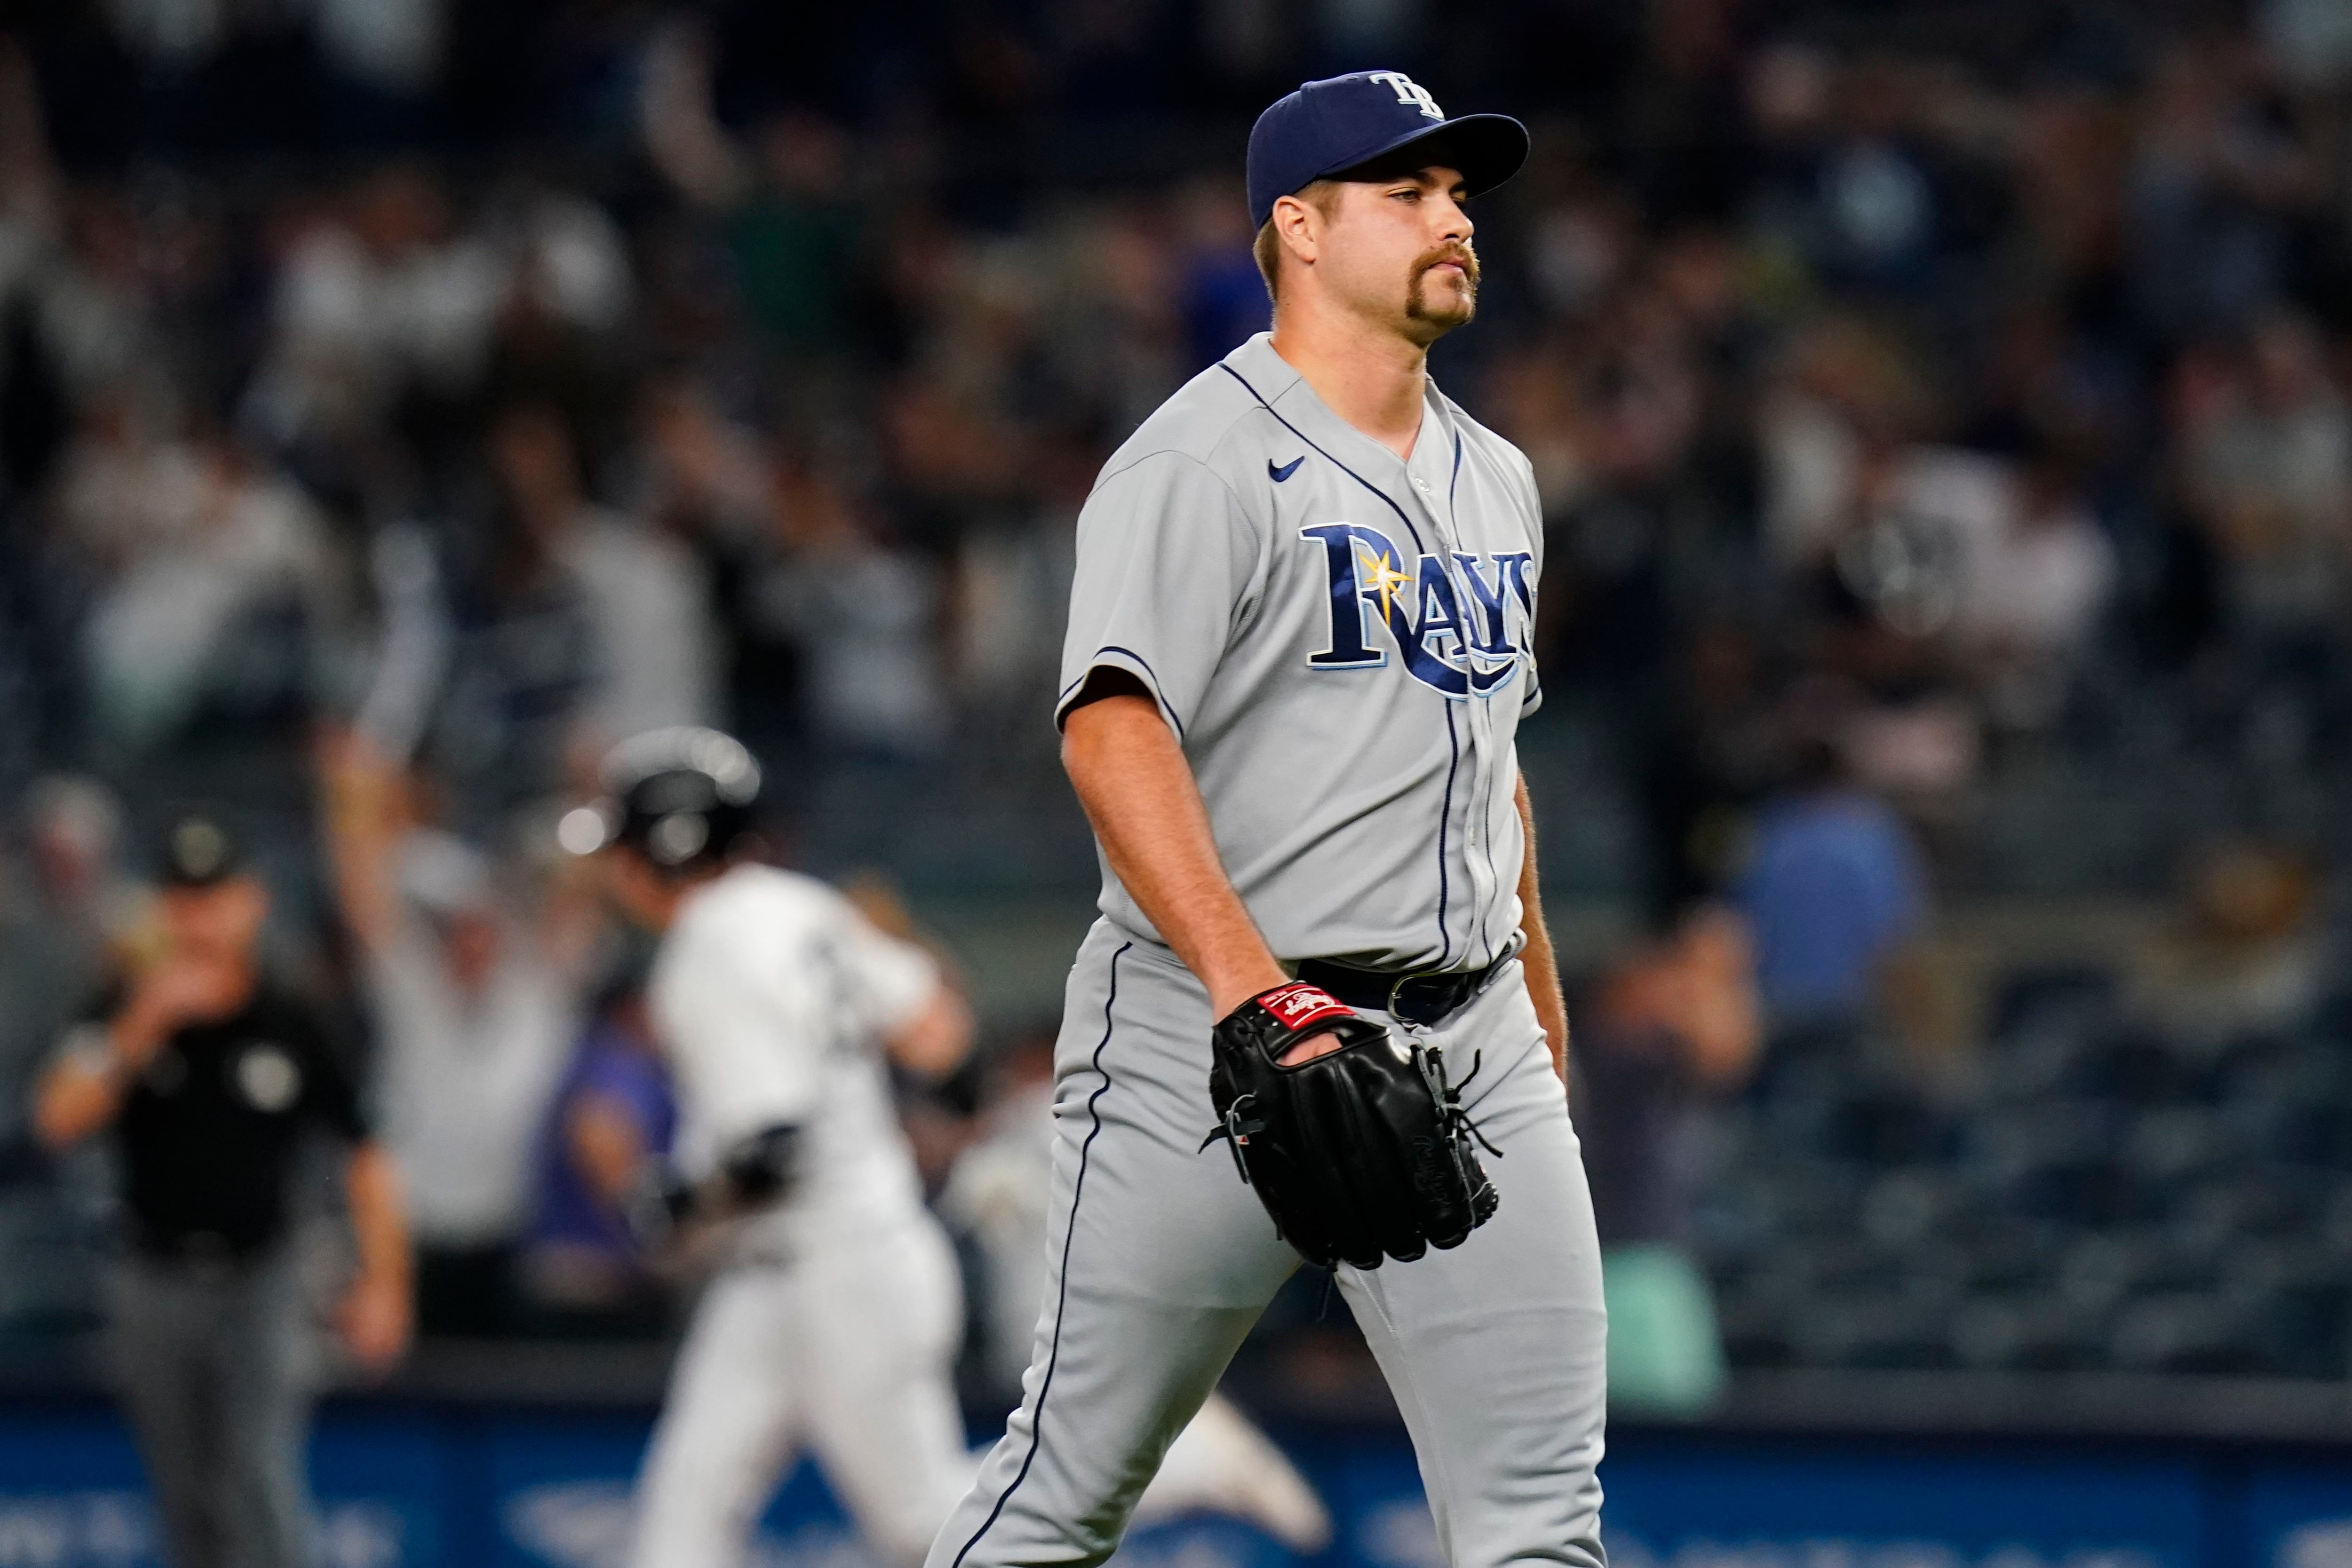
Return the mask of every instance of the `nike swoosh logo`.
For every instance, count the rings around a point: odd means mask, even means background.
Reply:
[[[1305,457],[1301,455],[1286,465],[1276,465],[1270,458],[1267,462],[1268,474],[1274,482],[1280,483],[1288,480],[1303,463]]]

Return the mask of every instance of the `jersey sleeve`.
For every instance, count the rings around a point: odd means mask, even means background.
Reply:
[[[852,1012],[871,1033],[886,1037],[913,1022],[931,999],[941,980],[938,963],[921,948],[884,933],[843,900],[844,923],[838,953],[842,980]]]
[[[1076,568],[1055,719],[1061,726],[1092,672],[1107,669],[1127,673],[1143,683],[1181,739],[1197,710],[1224,650],[1236,610],[1255,570],[1258,550],[1255,531],[1230,487],[1207,465],[1181,453],[1162,452],[1147,456],[1102,479],[1081,512],[1077,526]]]
[[[804,1124],[820,1101],[827,1040],[806,988],[794,985],[789,966],[761,961],[746,947],[743,930],[728,931],[708,921],[677,930],[678,949],[657,967],[649,996],[657,1032],[676,1075],[680,1107],[697,1135],[679,1153],[689,1168],[707,1164],[737,1140],[772,1125]]]

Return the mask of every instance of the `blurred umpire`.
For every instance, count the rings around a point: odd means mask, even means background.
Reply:
[[[303,1452],[310,1396],[309,1322],[289,1230],[299,1158],[308,1135],[322,1132],[347,1150],[343,1179],[361,1263],[337,1322],[350,1355],[366,1372],[386,1369],[405,1346],[410,1322],[410,1254],[394,1166],[362,1125],[354,1086],[315,1010],[262,973],[256,953],[269,895],[215,818],[187,814],[169,826],[161,853],[160,950],[64,1039],[37,1092],[36,1130],[55,1149],[110,1127],[122,1159],[131,1243],[111,1303],[113,1350],[175,1568],[299,1568],[310,1560]]]

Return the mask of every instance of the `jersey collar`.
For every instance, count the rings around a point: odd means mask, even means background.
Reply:
[[[1335,414],[1297,369],[1272,348],[1270,332],[1258,332],[1227,355],[1224,361],[1285,421],[1360,477],[1427,521],[1438,522],[1442,499],[1450,491],[1455,449],[1459,437],[1433,377],[1426,382],[1423,425],[1410,460],[1400,459],[1392,450]]]

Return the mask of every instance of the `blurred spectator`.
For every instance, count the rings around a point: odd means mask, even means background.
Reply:
[[[215,431],[176,441],[158,428],[163,413],[126,392],[93,400],[59,479],[54,501],[60,533],[92,578],[95,592],[84,631],[93,753],[142,794],[153,795],[163,775],[181,792],[227,783],[280,807],[301,799],[301,755],[312,717],[334,698],[354,632],[352,583],[308,498]]]
[[[492,412],[517,403],[545,403],[561,412],[577,446],[581,475],[589,486],[604,493],[615,487],[628,402],[625,350],[619,342],[635,304],[635,284],[625,238],[602,206],[575,193],[530,182],[503,184],[491,194],[481,226],[501,262],[501,288],[481,392],[482,405]],[[439,411],[461,440],[478,427],[479,410],[463,406]]]
[[[709,569],[720,700],[737,732],[761,753],[805,743],[804,682],[801,631],[777,583],[789,576],[793,541],[782,513],[783,476],[771,449],[719,406],[707,383],[679,375],[654,382],[638,402],[637,421],[645,466],[636,507],[656,534],[692,544]]]
[[[2223,599],[2242,637],[2273,659],[2326,659],[2352,601],[2352,421],[2328,373],[2315,329],[2299,317],[2266,319],[2252,334],[2242,371],[2205,356],[2185,358],[2176,374],[2174,392],[2187,504],[2219,551],[2224,569]]]
[[[667,1320],[667,1289],[650,1271],[625,1212],[645,1172],[669,1152],[677,1109],[637,978],[632,977],[600,1000],[554,1092],[534,1147],[536,1205],[524,1260],[524,1281],[534,1307],[563,1326],[614,1330],[659,1328]]]
[[[2189,861],[2175,926],[2140,955],[2131,997],[2141,1013],[2200,1054],[2217,1051],[2247,1036],[2293,1030],[2308,1019],[2330,993],[2326,945],[2315,921],[2318,892],[2311,866],[2302,857],[2274,844],[2234,842],[2210,845]]]
[[[36,1090],[43,1067],[80,1009],[155,931],[152,903],[125,877],[120,862],[122,814],[111,791],[86,778],[51,777],[36,781],[25,804],[23,841],[9,847],[0,876],[0,1238],[17,1262],[0,1270],[0,1331],[38,1332],[89,1313],[99,1249],[87,1244],[85,1218],[108,1186],[103,1159],[41,1160],[35,1125]]]
[[[1037,433],[1030,417],[1041,412],[1048,368],[1043,361],[1042,245],[1024,235],[984,241],[966,240],[929,264],[937,272],[917,319],[908,367],[885,395],[880,423],[894,483],[901,489],[908,538],[913,543],[937,548],[1023,496]]]
[[[637,107],[646,146],[657,168],[696,209],[712,215],[732,299],[756,346],[773,361],[777,399],[796,424],[814,431],[839,425],[847,411],[841,403],[867,371],[849,351],[874,328],[879,287],[874,275],[882,239],[864,195],[877,177],[843,127],[804,103],[769,112],[755,129],[749,148],[740,145],[718,119],[711,78],[714,66],[712,44],[697,25],[674,20],[658,29],[646,51]]]
[[[515,811],[565,792],[595,747],[583,718],[603,665],[588,591],[511,509],[492,510],[488,527],[456,537],[446,575],[429,550],[407,550],[378,563],[403,582],[403,597],[386,602],[408,611],[408,626],[388,617],[373,690],[362,712],[396,725],[395,714],[418,711],[424,733],[419,758],[448,798],[448,820],[478,836],[501,832]],[[390,633],[408,630],[404,643]]]
[[[2175,342],[2242,325],[2278,296],[2287,277],[2292,225],[2318,194],[2316,162],[2295,141],[2286,122],[2268,114],[2248,87],[2245,53],[2201,40],[2180,40],[2166,49],[2150,82],[2127,186],[2131,223],[2130,256],[2140,308],[2152,327]]]
[[[489,432],[489,457],[504,507],[514,526],[581,586],[598,671],[582,717],[594,729],[586,744],[597,752],[619,738],[669,726],[700,723],[710,716],[717,664],[710,643],[709,587],[694,557],[677,542],[587,501],[574,435],[555,408],[542,404],[518,404],[496,416]]]
[[[870,758],[902,760],[928,756],[942,742],[945,724],[934,642],[939,589],[935,573],[924,559],[877,538],[872,507],[833,470],[811,464],[789,467],[780,481],[780,511],[792,550],[768,585],[772,612],[798,633],[804,658],[810,717],[818,737],[838,749]]]
[[[19,886],[37,897],[47,916],[42,923],[45,935],[74,952],[66,966],[80,978],[95,982],[98,969],[128,955],[152,935],[152,906],[144,891],[128,878],[121,858],[125,824],[118,800],[103,784],[85,777],[52,776],[35,781],[26,803],[28,878]]]
[[[1759,407],[1759,439],[1765,482],[1761,522],[1771,556],[1785,570],[1800,570],[1833,556],[1842,543],[1892,508],[1936,515],[1951,508],[1935,502],[1941,494],[1965,486],[1972,471],[1955,471],[1940,455],[1915,444],[1933,418],[1930,392],[1900,342],[1857,317],[1831,317],[1794,337]],[[1948,591],[1948,583],[1922,583],[1914,592]]]
[[[425,128],[431,90],[440,68],[446,10],[452,0],[308,0],[320,49],[335,79],[337,118],[344,133],[367,141],[412,135]]]
[[[1795,777],[1787,789],[1765,803],[1756,814],[1747,863],[1734,884],[1734,897],[1754,928],[1757,983],[1767,1019],[1775,1033],[1848,1029],[1871,1018],[1883,997],[1892,960],[1926,924],[1928,892],[1926,868],[1908,831],[1889,806],[1849,783],[1846,766],[1831,742],[1816,739],[1801,746]]]
[[[1973,526],[1963,540],[1962,584],[1953,620],[1961,656],[1984,695],[1990,716],[2013,728],[2042,729],[2055,718],[2071,674],[2091,642],[2118,573],[2113,547],[2079,497],[2074,466],[2063,454],[2044,450],[2017,474],[2000,473],[1992,505],[1969,517]]]
[[[332,847],[345,924],[361,952],[377,1039],[375,1071],[386,1144],[405,1176],[417,1247],[419,1317],[426,1333],[480,1335],[512,1332],[519,1321],[513,1269],[532,1211],[532,1148],[576,1031],[585,936],[557,899],[520,907],[485,853],[443,831],[414,826],[402,809],[397,778],[354,738],[332,747]]]
[[[2326,0],[2264,0],[2253,9],[2269,57],[2292,85],[2307,91],[2323,91],[2341,86],[2352,70],[2352,14]]]
[[[1611,1326],[1608,1374],[1612,1406],[1687,1415],[1706,1408],[1726,1386],[1727,1371],[1708,1284],[1689,1250],[1694,1207],[1704,1171],[1699,1146],[1706,1104],[1740,1084],[1755,1060],[1762,1037],[1748,923],[1727,906],[1706,905],[1687,910],[1660,940],[1631,956],[1595,987],[1573,1032],[1576,1103],[1599,1232]]]
[[[1239,193],[1222,182],[1201,181],[1191,185],[1180,195],[1178,210],[1184,230],[1179,253],[1177,297],[1181,302],[1189,362],[1181,368],[1190,372],[1214,363],[1252,335],[1266,329],[1271,317],[1264,282],[1252,254],[1252,236]]]
[[[1663,711],[1646,729],[1647,747],[1639,775],[1641,801],[1655,870],[1649,911],[1661,916],[1719,892],[1735,871],[1746,807],[1775,776],[1780,750],[1772,716],[1759,700],[1764,664],[1751,630],[1726,617],[1692,627],[1680,648]]]
[[[174,1563],[194,1568],[250,1563],[295,1568],[312,1561],[303,1465],[308,1407],[314,1381],[302,1280],[291,1239],[292,1189],[307,1134],[327,1134],[344,1147],[343,1188],[358,1245],[360,1268],[340,1306],[343,1343],[361,1369],[381,1374],[403,1353],[410,1320],[410,1265],[397,1169],[367,1134],[355,1085],[316,1009],[259,969],[256,947],[269,896],[215,819],[194,813],[176,819],[163,838],[160,907],[165,946],[65,1036],[39,1086],[35,1126],[53,1150],[110,1130],[122,1155],[131,1247],[114,1290],[111,1312],[116,1364]]]
[[[1833,282],[1896,294],[1922,293],[1936,282],[1935,270],[1952,235],[1932,151],[1916,133],[1914,121],[1924,107],[1920,71],[1883,55],[1863,60],[1846,71],[1839,83],[1833,129],[1815,163],[1807,223],[1819,268]]]
[[[731,214],[726,232],[745,295],[745,312],[779,351],[802,363],[838,351],[850,342],[866,239],[862,214],[848,198],[849,145],[842,129],[806,111],[782,115],[761,128],[758,143],[761,188]]]
[[[162,367],[142,363],[142,357],[155,347],[161,333],[148,298],[148,238],[131,203],[117,191],[83,191],[69,204],[64,225],[65,252],[35,276],[42,340],[56,355],[58,371],[74,395],[88,398],[111,385],[132,386]]]
[[[1541,214],[1530,227],[1528,263],[1532,281],[1551,311],[1570,320],[1591,315],[1619,280],[1638,240],[1638,216],[1616,192],[1586,188]]]
[[[1199,365],[1191,361],[1198,344],[1234,331],[1234,343],[1265,325],[1265,290],[1244,233],[1239,256],[1251,292],[1235,301],[1227,277],[1234,226],[1246,227],[1246,217],[1227,210],[1234,193],[1220,187],[1184,192],[1178,217],[1199,231],[1167,233],[1166,214],[1137,202],[1080,214],[1060,264],[1067,274],[1066,291],[1044,346],[1056,386],[1053,415],[1066,423],[1123,430],[1139,423]]]
[[[404,712],[422,702],[429,708],[424,756],[452,791],[451,818],[480,834],[503,832],[513,811],[562,794],[584,781],[581,771],[614,737],[703,717],[715,701],[718,666],[707,577],[687,546],[586,499],[574,438],[562,414],[543,402],[509,405],[494,419],[484,444],[496,490],[482,529],[456,532],[446,601],[430,559],[408,559],[394,571],[417,624],[411,643],[384,644],[414,661],[415,669],[383,664],[378,680],[396,682],[406,695],[382,694],[382,704]]]
[[[1932,816],[1946,813],[1977,770],[1979,716],[1967,700],[1966,662],[1954,663],[1950,641],[1969,602],[1974,572],[1996,567],[2012,545],[2010,518],[2016,503],[2009,470],[1997,459],[1919,439],[1935,417],[1933,398],[1898,341],[1855,318],[1823,321],[1803,337],[1761,412],[1767,548],[1786,575],[1801,623],[1814,634],[1816,669],[1846,684],[1851,707],[1841,739],[1857,779]],[[1984,651],[1961,632],[1962,654]]]
[[[1675,635],[1673,574],[1681,567],[1699,575],[1710,571],[1716,476],[1693,457],[1706,407],[1700,338],[1673,296],[1659,288],[1626,287],[1598,306],[1570,365],[1571,441],[1578,469],[1571,496],[1556,492],[1546,517],[1548,538],[1546,614],[1557,633],[1546,664],[1641,706],[1654,695]]]
[[[518,185],[501,187],[472,229],[460,227],[446,183],[429,164],[394,161],[364,175],[327,212],[299,211],[276,286],[269,342],[242,413],[249,428],[310,470],[362,486],[361,502],[377,507],[412,504],[419,483],[445,484],[467,454],[485,402],[550,400],[592,427],[604,416],[602,371],[588,340],[616,327],[632,297],[628,261],[620,236],[598,207],[573,195]]]
[[[0,903],[0,1149],[29,1134],[29,1092],[31,1075],[79,1006],[132,952],[150,919],[140,892],[125,879],[119,859],[123,825],[120,804],[104,786],[84,778],[53,777],[37,781],[26,804],[26,839]]]
[[[430,165],[395,161],[363,176],[327,212],[311,215],[289,247],[277,279],[269,356],[251,395],[253,415],[273,441],[286,446],[308,436],[331,444],[357,440],[393,415],[402,399],[415,393],[451,400],[467,392],[486,371],[491,327],[504,288],[500,258],[483,239],[458,234],[443,182]]]

